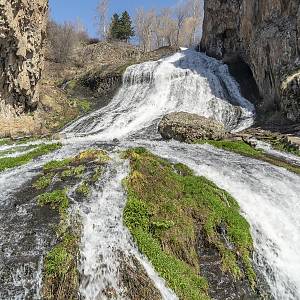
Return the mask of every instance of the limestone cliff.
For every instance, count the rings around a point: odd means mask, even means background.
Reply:
[[[37,105],[39,98],[39,90],[38,86],[42,71],[44,58],[43,53],[48,6],[48,0],[0,0],[0,115],[7,117],[11,115],[18,115],[33,110]]]
[[[250,68],[259,90],[262,99],[257,103],[258,111],[262,112],[265,116],[279,112],[281,117],[296,122],[300,122],[300,58],[299,54],[300,46],[300,0],[206,0],[203,34],[201,49],[209,55],[232,62],[246,63]]]

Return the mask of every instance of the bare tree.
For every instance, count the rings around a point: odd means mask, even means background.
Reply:
[[[183,28],[186,17],[187,19],[188,13],[188,3],[184,2],[183,3],[179,2],[175,8],[175,15],[177,30],[176,41],[176,45],[179,46],[180,44],[180,34]]]
[[[66,22],[63,24],[58,24],[50,20],[47,27],[47,36],[49,44],[51,55],[56,62],[63,63],[67,62],[70,57],[75,49],[80,43],[84,42],[88,39],[88,35],[85,30],[81,23],[77,21],[76,23]]]
[[[107,18],[109,6],[109,0],[100,0],[97,6],[97,20],[98,34],[101,40],[102,39],[103,40],[107,38],[108,28],[108,23]]]
[[[174,37],[176,30],[176,24],[174,20],[172,18],[172,10],[169,8],[165,8],[160,11],[160,12],[158,16],[156,16],[155,31],[157,48],[165,46],[170,46],[172,45],[174,41]]]
[[[182,0],[173,8],[165,8],[159,11],[152,10],[146,11],[143,9],[139,9],[136,14],[136,18],[135,22],[136,28],[136,32],[140,42],[140,45],[147,51],[164,46],[185,46],[190,47],[195,45],[199,42],[198,37],[200,37],[201,27],[203,16],[202,17],[203,9],[203,0]]]
[[[152,50],[153,42],[153,34],[155,26],[155,20],[156,14],[154,10],[146,11],[143,9],[138,9],[137,11],[135,20],[136,34],[139,39],[140,43],[144,50],[145,51],[150,51]]]

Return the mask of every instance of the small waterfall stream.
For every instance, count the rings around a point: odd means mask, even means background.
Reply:
[[[205,176],[230,193],[237,199],[246,218],[250,222],[256,249],[255,256],[256,264],[268,283],[275,299],[300,299],[300,220],[300,177],[285,170],[259,161],[216,149],[207,145],[191,145],[160,141],[157,132],[157,124],[162,116],[171,111],[185,111],[213,118],[223,123],[228,130],[239,131],[252,125],[255,113],[253,105],[240,95],[238,85],[230,75],[226,66],[218,61],[191,50],[185,50],[170,57],[129,67],[124,75],[123,86],[109,105],[76,121],[63,131],[63,148],[59,151],[21,167],[0,174],[0,219],[3,225],[0,231],[1,242],[0,276],[6,263],[15,259],[23,260],[26,250],[19,246],[31,223],[30,205],[14,203],[14,192],[21,188],[37,174],[38,168],[51,159],[59,159],[73,155],[88,147],[97,147],[107,149],[112,159],[101,180],[93,192],[88,202],[78,204],[83,223],[80,271],[82,275],[80,293],[83,299],[90,300],[107,299],[111,296],[116,299],[127,299],[123,289],[119,282],[120,256],[135,257],[142,265],[163,298],[168,300],[177,299],[176,295],[166,287],[164,282],[155,272],[150,264],[137,250],[127,230],[123,225],[122,214],[126,199],[121,180],[128,174],[128,163],[118,157],[119,151],[136,146],[142,146],[161,156],[176,162],[184,163],[194,170],[197,174]],[[40,299],[39,292],[40,272],[37,264],[33,266],[29,274],[21,274],[22,284],[18,287],[13,287],[13,282],[0,288],[0,299]],[[42,231],[35,234],[35,241],[30,247],[36,247],[34,254],[35,261],[39,262],[43,254],[47,233]],[[18,211],[24,215],[24,227],[14,219]],[[10,274],[17,274],[21,268],[10,263]],[[9,226],[20,226],[15,228],[10,238]],[[27,203],[33,203],[34,199],[29,199]],[[114,289],[114,295],[109,294]]]

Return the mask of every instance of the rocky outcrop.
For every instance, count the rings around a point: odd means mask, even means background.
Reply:
[[[266,0],[262,1],[254,0],[206,0],[203,37],[201,44],[201,49],[211,56],[231,62],[246,63],[250,68],[262,98],[257,104],[258,111],[264,113],[273,112],[280,112],[280,116],[295,122],[300,122],[300,60],[299,56],[300,44],[300,5],[299,0]]]
[[[219,140],[224,138],[226,134],[223,124],[217,122],[217,121],[194,114],[183,112],[175,112],[167,115],[162,119],[159,125],[159,132],[164,139],[173,139],[177,140],[181,142],[193,142],[199,140]]]
[[[39,100],[39,90],[38,86],[43,66],[43,53],[48,6],[48,0],[37,0],[33,1],[27,0],[0,0],[0,85],[0,114],[6,117],[12,115],[18,115],[35,109]]]

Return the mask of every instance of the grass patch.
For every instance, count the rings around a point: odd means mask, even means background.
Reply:
[[[42,194],[38,198],[38,204],[41,206],[49,205],[53,209],[58,211],[60,216],[60,223],[56,229],[56,233],[59,238],[59,242],[47,253],[44,260],[43,277],[43,299],[51,300],[62,299],[77,299],[79,284],[79,273],[77,268],[77,264],[79,253],[79,235],[75,233],[74,227],[72,228],[68,219],[67,209],[69,208],[69,200],[65,189],[61,190],[58,189],[51,192]]]
[[[63,178],[77,176],[75,177],[80,177],[84,172],[86,168],[85,167],[84,165],[79,165],[78,167],[74,167],[66,170],[61,173],[61,177]]]
[[[38,204],[41,206],[48,205],[53,209],[57,209],[61,215],[61,217],[65,215],[69,206],[69,200],[65,190],[56,190],[51,192],[42,194],[38,197]]]
[[[50,172],[65,168],[65,167],[69,166],[69,165],[72,161],[71,157],[66,159],[62,160],[54,160],[49,162],[45,164],[43,168],[44,172]]]
[[[76,189],[76,193],[82,196],[87,197],[88,197],[91,191],[90,188],[89,184],[85,181],[81,183]]]
[[[33,187],[37,189],[38,190],[46,189],[47,188],[51,185],[54,175],[55,174],[50,173],[46,175],[40,177],[34,182]]]
[[[37,146],[34,150],[27,153],[19,156],[17,157],[12,157],[0,158],[0,172],[4,171],[4,170],[20,166],[27,163],[36,158],[47,154],[61,148],[63,144],[57,143],[53,143],[55,144],[43,144],[39,146]]]
[[[52,248],[47,254],[44,261],[43,280],[43,299],[49,300],[64,299],[78,299],[79,281],[79,273],[77,267],[77,262],[79,255],[79,238],[74,234],[69,232],[66,233],[61,242]]]
[[[300,167],[291,164],[285,161],[270,155],[259,149],[255,149],[243,141],[215,141],[205,140],[203,141],[198,141],[195,143],[202,144],[209,144],[217,148],[236,153],[245,156],[258,159],[267,162],[276,166],[284,168],[288,170],[297,174],[300,174]]]
[[[130,159],[131,171],[124,183],[128,192],[128,200],[124,212],[124,222],[132,234],[139,248],[149,259],[159,274],[167,281],[169,285],[181,299],[208,299],[208,284],[204,278],[200,276],[199,259],[197,252],[197,237],[201,228],[209,242],[218,249],[223,261],[223,271],[232,273],[236,279],[247,277],[252,286],[255,287],[256,277],[251,262],[250,256],[253,249],[253,242],[251,237],[249,225],[241,215],[238,203],[225,191],[219,188],[204,177],[195,176],[191,170],[182,164],[174,165],[154,155],[142,148],[136,148],[125,153],[125,157]],[[220,225],[226,226],[227,237],[234,246],[234,249],[228,249],[218,231]],[[243,265],[242,269],[239,264]]]

